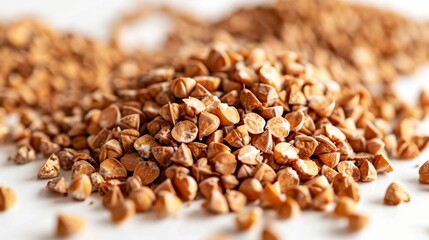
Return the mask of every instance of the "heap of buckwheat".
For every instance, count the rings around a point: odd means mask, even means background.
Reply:
[[[121,223],[136,213],[154,210],[160,218],[175,215],[186,201],[204,198],[203,208],[213,214],[237,213],[236,221],[239,229],[248,230],[257,223],[263,208],[275,211],[280,219],[293,218],[308,208],[325,212],[331,204],[335,204],[334,215],[347,218],[350,230],[356,231],[365,227],[369,220],[368,216],[354,210],[360,198],[358,181],[369,182],[376,180],[378,174],[394,171],[387,156],[404,159],[414,158],[428,146],[429,138],[415,134],[417,121],[429,107],[428,92],[421,94],[421,109],[411,108],[396,97],[388,84],[396,73],[408,72],[408,58],[412,59],[411,67],[427,58],[406,50],[413,44],[426,51],[425,39],[419,39],[423,26],[396,15],[362,7],[351,6],[343,2],[306,0],[297,5],[280,2],[276,7],[259,8],[239,12],[219,23],[210,25],[189,20],[182,27],[197,25],[200,31],[191,37],[187,31],[173,33],[166,44],[171,51],[162,56],[164,62],[161,67],[139,54],[125,54],[114,44],[107,45],[74,35],[55,32],[38,23],[28,20],[0,26],[0,58],[6,59],[0,67],[0,123],[7,112],[18,112],[20,121],[10,134],[18,147],[17,154],[10,159],[19,164],[31,162],[41,153],[46,159],[36,176],[41,179],[50,179],[46,185],[49,190],[82,202],[95,191],[102,195],[102,203],[115,223]],[[336,10],[330,4],[341,7],[347,18],[353,16],[371,20],[368,29],[358,20],[348,33],[355,37],[342,38],[343,26],[329,16]],[[70,235],[84,227],[84,220],[61,213],[58,219],[57,234],[61,236]],[[409,193],[399,184],[393,182],[386,192],[385,204],[392,205],[410,201]],[[247,11],[259,13],[265,23],[258,29],[265,33],[254,35],[244,27],[238,30],[244,20],[252,17]],[[7,188],[0,188],[0,208],[8,209],[15,201],[15,194]],[[384,87],[382,96],[374,96],[366,87],[375,81]],[[427,183],[428,168],[426,163],[419,171],[421,183]],[[275,239],[275,231],[267,226],[262,235],[266,238]],[[71,171],[72,179],[59,178],[60,171]],[[391,29],[399,29],[405,40],[397,40]],[[5,124],[0,124],[0,138],[9,134]],[[365,36],[372,28],[379,29],[380,35]],[[382,39],[386,40],[392,48],[375,44]],[[214,30],[205,40],[197,35]],[[244,208],[248,203],[255,203],[262,208]],[[296,18],[305,19],[297,26],[292,25]],[[316,22],[322,23],[321,32],[314,30],[320,27]],[[283,50],[294,48],[302,53]],[[319,12],[315,16],[305,11]]]

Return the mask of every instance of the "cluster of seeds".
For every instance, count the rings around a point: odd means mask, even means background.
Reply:
[[[54,31],[42,24],[32,20],[21,20],[0,26],[0,59],[8,59],[2,62],[0,69],[0,106],[11,113],[21,107],[29,107],[52,113],[57,110],[72,111],[74,107],[87,93],[98,92],[110,93],[111,89],[108,79],[119,75],[112,76],[114,69],[123,59],[122,53],[114,47],[79,36]]]
[[[237,222],[240,229],[250,229],[257,221],[260,210],[240,211],[250,202],[258,202],[261,207],[275,210],[282,219],[298,216],[303,209],[326,210],[329,205],[338,201],[335,214],[349,218],[351,229],[359,229],[366,221],[367,217],[354,212],[354,206],[361,199],[357,181],[373,182],[379,173],[389,172],[393,170],[387,155],[392,148],[385,140],[389,133],[380,129],[375,118],[368,111],[372,96],[363,88],[351,89],[321,75],[319,70],[304,62],[294,53],[272,57],[260,48],[233,50],[213,47],[205,59],[193,59],[178,66],[156,68],[144,74],[138,81],[139,89],[120,89],[113,103],[105,96],[87,111],[77,111],[57,120],[52,116],[36,117],[40,113],[28,110],[22,115],[24,131],[14,137],[20,147],[12,160],[18,163],[33,161],[39,152],[48,158],[39,170],[38,178],[49,179],[47,187],[52,191],[67,195],[81,202],[96,190],[103,196],[103,204],[111,213],[112,220],[119,224],[136,213],[154,209],[159,218],[176,214],[184,202],[204,197],[203,208],[214,215],[238,211]],[[56,178],[60,171],[72,170],[72,179],[68,186],[65,178]],[[303,67],[301,72],[290,72],[285,66],[292,62]],[[33,122],[43,118],[43,123],[33,130]],[[58,132],[50,134],[48,127],[55,128]],[[203,71],[207,75],[197,75]]]
[[[237,37],[263,42],[267,41],[278,47],[285,47],[298,52],[316,64],[327,68],[333,75],[335,80],[342,83],[354,84],[358,82],[371,83],[384,82],[388,83],[395,80],[396,75],[410,73],[418,66],[427,60],[428,54],[429,35],[427,33],[428,25],[423,22],[416,22],[389,11],[336,0],[283,0],[272,6],[241,9],[217,24],[221,27]]]
[[[195,19],[186,14],[166,8],[147,10],[138,9],[125,15],[117,21],[116,27],[135,21],[154,11],[161,11],[172,16],[179,27],[173,28],[165,44],[165,61],[180,64],[188,58],[197,59],[205,58],[208,53],[207,43],[253,48],[256,46],[266,51],[269,56],[286,55],[289,50],[296,52],[303,61],[313,63],[329,78],[348,88],[356,89],[363,85],[372,96],[369,111],[372,118],[377,119],[377,127],[384,130],[389,128],[389,124],[394,123],[395,135],[386,136],[385,142],[389,142],[391,146],[402,145],[400,148],[387,146],[390,156],[400,159],[411,159],[419,155],[422,145],[427,144],[428,138],[419,137],[410,141],[409,136],[413,135],[417,121],[429,113],[429,95],[426,89],[421,90],[419,106],[411,106],[396,95],[393,85],[398,75],[411,73],[426,61],[429,55],[428,50],[429,41],[428,24],[411,20],[392,12],[366,6],[347,3],[343,1],[333,0],[324,1],[319,0],[287,1],[278,1],[275,5],[261,6],[240,9],[217,22],[211,23]],[[292,63],[284,66],[288,71],[298,73],[303,70],[303,65]],[[411,133],[408,137],[404,132]],[[253,54],[258,57],[258,51]]]
[[[328,211],[330,205],[335,205],[333,215],[348,219],[350,231],[363,230],[370,217],[355,210],[360,198],[359,182],[372,182],[381,174],[393,171],[389,158],[412,159],[428,146],[429,137],[417,135],[415,129],[418,121],[429,108],[429,93],[421,93],[419,109],[411,108],[396,97],[389,85],[391,76],[409,71],[403,64],[411,58],[413,67],[423,59],[417,52],[405,52],[413,44],[423,48],[422,26],[396,15],[334,1],[305,0],[296,5],[281,2],[277,6],[240,11],[218,23],[210,25],[187,20],[183,28],[197,25],[199,30],[178,32],[167,43],[173,50],[181,40],[184,46],[165,54],[165,60],[172,53],[176,54],[174,61],[148,69],[153,63],[135,55],[125,55],[114,45],[104,45],[74,35],[55,33],[38,23],[23,21],[0,27],[0,58],[4,53],[5,64],[0,67],[0,138],[10,135],[19,149],[10,159],[18,164],[34,161],[40,153],[46,159],[37,174],[38,179],[49,179],[47,189],[82,202],[95,192],[101,194],[103,206],[111,213],[112,222],[120,224],[137,213],[154,210],[158,217],[174,216],[185,202],[203,198],[202,207],[211,214],[237,213],[236,220],[238,229],[247,230],[257,224],[263,209],[275,212],[280,220],[298,216],[304,210]],[[66,236],[84,228],[84,221],[62,213],[58,218],[57,235]],[[343,22],[331,19],[332,4],[340,6],[345,17],[358,16],[355,28],[349,28],[349,41],[331,36],[341,36]],[[392,183],[386,192],[385,205],[394,205],[410,201],[410,196],[400,184]],[[0,188],[0,210],[7,209],[15,202],[15,193],[7,188]],[[21,122],[10,132],[2,122],[6,112],[17,111]],[[375,96],[365,87],[374,81],[384,86],[382,96]],[[254,14],[263,18],[258,34],[240,23],[255,23]],[[427,163],[420,168],[420,182],[428,184],[429,168]],[[267,225],[262,234],[264,239],[276,239],[276,232]],[[397,42],[393,29],[410,38]],[[60,176],[61,171],[72,171],[71,180]],[[294,47],[302,53],[280,50],[283,46]],[[365,37],[375,27],[380,33]],[[205,40],[200,35],[213,28]],[[291,44],[289,38],[294,36],[298,45]],[[319,33],[317,21],[325,27]],[[259,207],[246,208],[249,202]],[[361,24],[369,18],[368,28]],[[389,43],[381,46],[381,39]],[[218,36],[220,28],[226,31]],[[207,47],[202,44],[215,41]],[[316,66],[304,60],[309,58]]]

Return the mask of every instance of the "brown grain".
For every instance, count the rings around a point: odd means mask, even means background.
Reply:
[[[14,206],[16,202],[16,198],[17,199],[15,191],[11,188],[2,186],[0,186],[0,211],[4,211],[8,210]]]

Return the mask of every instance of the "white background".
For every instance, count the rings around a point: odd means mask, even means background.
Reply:
[[[86,218],[88,222],[86,230],[74,238],[82,239],[205,239],[217,235],[225,235],[232,239],[259,239],[263,222],[251,231],[246,233],[236,233],[233,215],[217,216],[208,215],[200,209],[198,202],[184,208],[176,218],[158,220],[153,214],[139,214],[119,227],[112,224],[108,212],[104,210],[96,194],[83,202],[76,202],[67,197],[59,197],[50,193],[44,188],[46,181],[36,180],[36,173],[43,162],[42,159],[23,166],[17,166],[7,161],[7,157],[15,152],[12,146],[2,146],[0,150],[0,184],[13,187],[16,191],[18,196],[17,204],[10,211],[0,214],[0,239],[53,239],[56,213],[61,212],[72,213]],[[362,199],[358,210],[371,216],[371,222],[366,230],[358,234],[351,234],[346,231],[346,222],[331,217],[329,213],[309,211],[294,220],[275,221],[278,229],[284,239],[429,239],[429,233],[429,187],[418,183],[418,166],[429,159],[429,152],[427,151],[413,161],[393,161],[395,171],[391,174],[379,176],[378,180],[372,183],[361,184]],[[77,31],[89,36],[101,39],[108,37],[108,27],[116,15],[143,2],[108,0],[86,1],[82,0],[68,1],[43,0],[33,1],[8,1],[0,0],[0,20],[5,21],[24,16],[34,16],[43,20],[58,29]],[[148,1],[153,2],[166,2],[175,6],[195,12],[198,16],[210,19],[215,19],[230,12],[236,7],[268,1],[258,0],[227,1],[174,0],[170,1]],[[158,25],[166,26],[168,22],[165,18],[152,17],[148,21],[130,29],[124,40],[126,46],[154,46],[162,37],[163,30]],[[429,20],[429,1],[417,0],[400,1],[386,0],[371,1],[365,0],[369,3],[395,10],[414,18]],[[401,97],[411,102],[415,102],[419,89],[429,86],[426,82],[429,75],[429,67],[424,67],[412,76],[401,78],[397,85],[397,89]],[[385,189],[394,180],[403,183],[411,193],[411,202],[397,207],[387,207],[382,204]],[[420,125],[420,132],[429,134],[429,123]],[[271,222],[273,215],[265,212],[264,222]],[[131,33],[138,28],[145,30]]]

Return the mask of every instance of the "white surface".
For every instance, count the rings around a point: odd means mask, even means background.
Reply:
[[[199,208],[201,201],[184,208],[178,217],[159,220],[152,214],[139,214],[119,227],[111,223],[109,214],[102,206],[96,194],[84,202],[76,202],[67,197],[59,197],[50,193],[44,188],[47,181],[36,179],[36,173],[43,161],[39,160],[26,165],[17,166],[7,161],[7,157],[15,152],[12,146],[2,146],[0,150],[0,184],[13,187],[16,191],[18,196],[17,204],[10,211],[0,214],[0,239],[53,239],[55,217],[58,212],[74,213],[88,219],[88,225],[85,231],[75,239],[203,239],[222,234],[234,239],[259,239],[262,223],[255,229],[247,233],[239,233],[235,231],[233,214],[222,216],[209,216]],[[371,215],[371,223],[366,230],[358,234],[350,234],[345,230],[346,222],[333,218],[327,213],[308,211],[296,219],[276,222],[283,239],[406,239],[411,237],[415,239],[429,239],[429,224],[427,220],[429,192],[429,187],[418,183],[418,165],[429,159],[429,152],[427,151],[413,161],[393,161],[395,169],[393,173],[380,176],[376,182],[361,184],[362,199],[358,206],[360,211]],[[25,1],[8,1],[0,0],[0,19],[12,19],[18,16],[29,15],[41,17],[57,28],[75,30],[94,37],[101,38],[108,36],[107,26],[116,14],[135,5],[139,1],[119,1],[109,0],[85,1],[81,0],[68,2],[51,0]],[[174,0],[176,1],[165,1],[185,9],[196,11],[200,16],[212,18],[232,10],[234,6],[243,5],[250,1],[226,1]],[[400,11],[416,18],[429,18],[429,1],[413,0],[404,1],[382,0],[376,1],[364,0],[368,2]],[[394,180],[403,183],[411,193],[412,198],[411,203],[393,207],[383,206],[382,201],[386,188]],[[401,96],[410,101],[414,101],[419,88],[424,87],[429,88],[426,79],[429,74],[429,68],[425,68],[405,81],[399,81],[398,86]],[[421,130],[429,134],[429,123],[422,126]],[[266,211],[264,221],[272,219],[272,214]],[[255,0],[253,2],[264,2]]]

